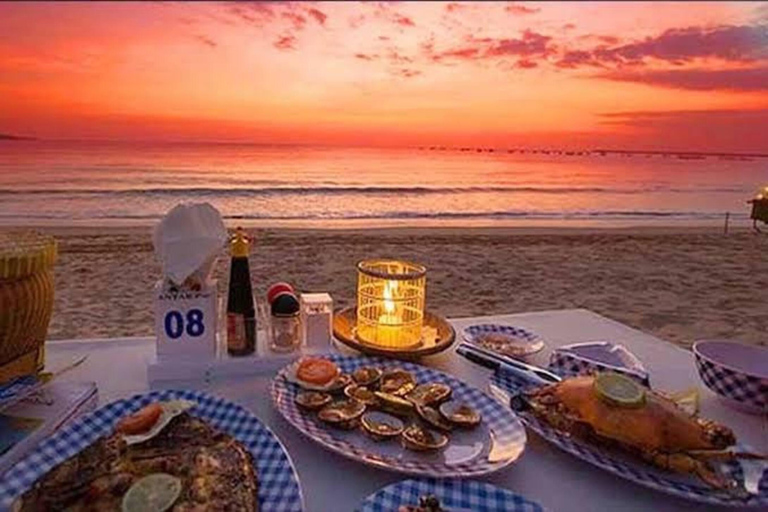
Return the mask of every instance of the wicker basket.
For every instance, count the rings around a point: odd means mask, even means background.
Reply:
[[[53,308],[54,289],[53,272],[52,268],[57,256],[57,247],[54,239],[35,232],[0,233],[0,383],[15,376],[33,373],[41,370],[44,363],[44,343]]]

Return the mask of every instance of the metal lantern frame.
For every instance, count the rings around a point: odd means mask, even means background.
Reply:
[[[425,300],[426,268],[421,265],[405,261],[386,259],[363,260],[358,263],[357,312],[356,336],[362,343],[388,348],[410,349],[419,347],[422,342],[422,328],[424,320]]]

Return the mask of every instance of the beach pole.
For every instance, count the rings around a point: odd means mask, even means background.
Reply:
[[[726,212],[725,217],[724,230],[724,234],[728,234],[729,222],[730,212]]]

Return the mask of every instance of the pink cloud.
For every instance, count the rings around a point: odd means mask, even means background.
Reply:
[[[434,52],[434,45],[423,45],[422,49],[432,61],[438,62],[449,59],[486,59],[510,56],[517,56],[529,60],[534,57],[545,58],[555,51],[551,44],[552,38],[529,30],[522,31],[521,38],[505,38],[499,39],[486,37],[478,38],[471,36],[467,39],[469,45],[440,52]]]
[[[598,77],[618,81],[642,83],[650,85],[687,90],[722,90],[745,91],[768,91],[768,66],[754,68],[722,70],[682,69],[642,71],[617,70],[597,75]]]
[[[369,61],[375,60],[379,58],[379,56],[374,54],[369,54],[357,53],[353,56],[357,59]]]
[[[234,2],[229,4],[228,12],[246,23],[256,24],[262,26],[275,17],[275,13],[272,5],[266,3],[256,2]]]
[[[299,30],[303,29],[307,21],[306,18],[298,14],[291,12],[284,12],[280,15],[284,18],[290,21],[295,29]]]
[[[325,13],[315,8],[310,8],[306,13],[317,21],[316,22],[323,26],[325,26],[326,21],[328,17]]]
[[[401,26],[406,26],[411,27],[415,26],[414,21],[410,18],[401,14],[397,13],[393,13],[392,17],[392,21],[397,24]]]
[[[514,15],[527,15],[534,14],[540,12],[541,8],[533,8],[522,5],[515,3],[511,3],[505,6],[505,11]]]
[[[677,66],[693,63],[698,59],[716,59],[733,63],[748,63],[768,58],[768,26],[722,26],[713,28],[695,27],[668,30],[659,35],[617,46],[619,41],[616,37],[589,35],[580,39],[595,39],[603,43],[590,49],[576,49],[563,52],[556,63],[557,68],[572,69],[583,67],[620,68],[632,67],[639,68],[644,67],[650,59]],[[641,77],[636,73],[618,73],[613,76],[635,77],[642,81],[650,81],[686,83],[683,74],[648,74]],[[704,75],[688,75],[692,87],[695,82],[704,80]],[[722,77],[735,77],[738,73]]]
[[[412,69],[403,68],[396,71],[396,74],[404,78],[412,78],[421,75],[422,73],[421,71]]]
[[[279,37],[273,44],[274,47],[280,50],[295,50],[297,41],[296,37],[292,35],[285,35]]]
[[[450,2],[452,3],[448,3],[445,7],[445,10],[450,13],[456,12],[462,10],[469,9],[473,7],[471,4],[465,4],[454,2]]]
[[[203,35],[196,35],[195,38],[199,41],[205,45],[210,47],[213,48],[217,47],[218,45],[215,41],[210,38]]]

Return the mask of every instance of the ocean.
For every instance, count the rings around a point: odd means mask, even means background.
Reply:
[[[768,158],[751,157],[589,152],[539,152],[493,148],[438,148],[381,149],[243,144],[27,141],[0,141],[0,223],[7,225],[71,224],[75,225],[152,224],[178,202],[210,202],[231,222],[252,226],[337,227],[409,225],[418,226],[538,226],[615,227],[639,225],[721,225],[727,211],[734,225],[748,224],[749,201],[768,181]]]

